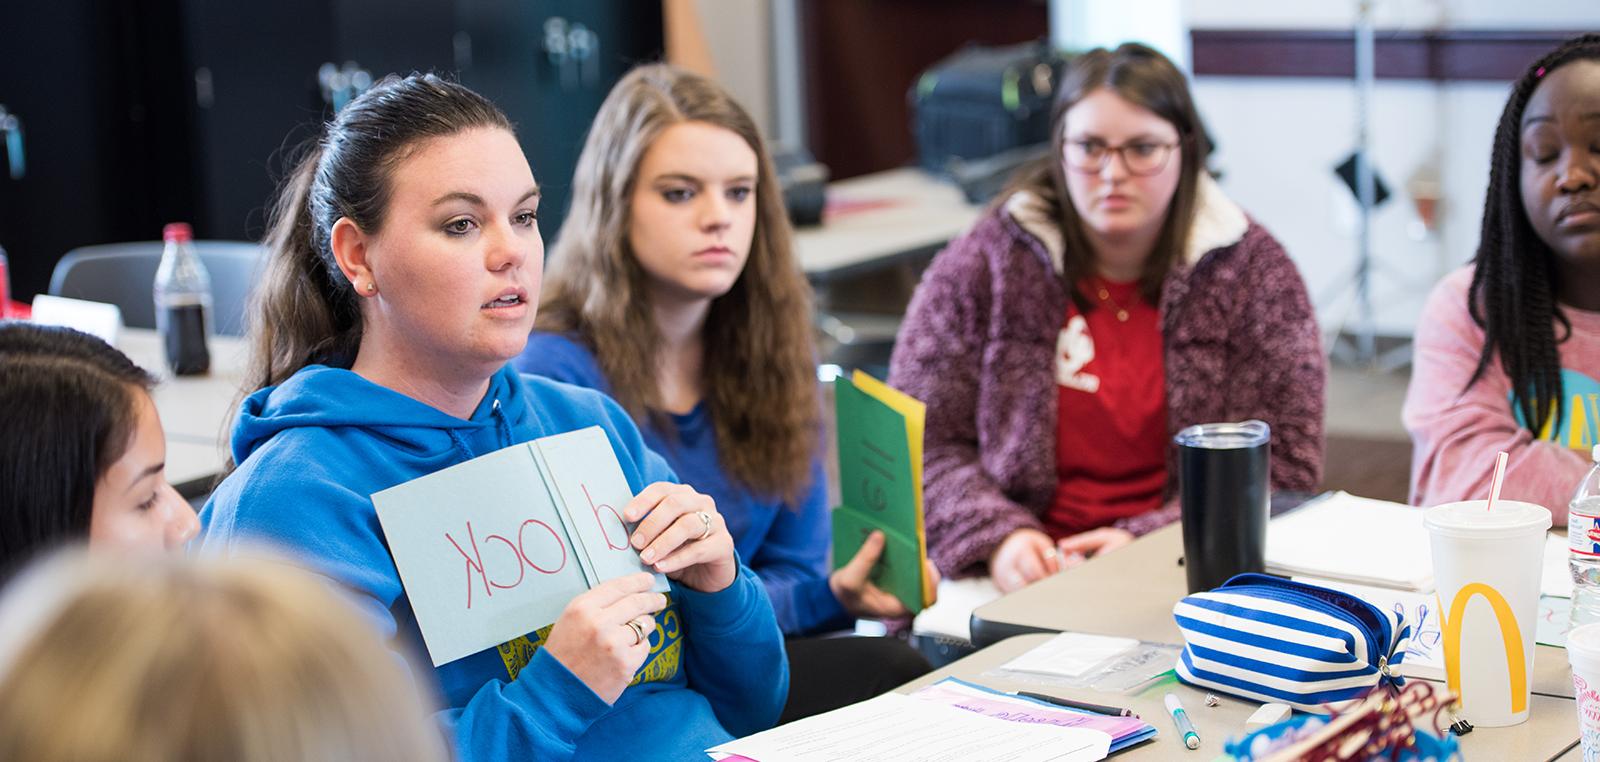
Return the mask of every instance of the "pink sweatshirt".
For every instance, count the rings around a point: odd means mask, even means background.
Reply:
[[[1560,307],[1573,325],[1572,336],[1558,347],[1562,369],[1563,419],[1547,426],[1538,437],[1522,424],[1511,402],[1510,383],[1497,358],[1493,358],[1479,381],[1463,393],[1481,352],[1485,333],[1472,321],[1466,301],[1473,269],[1469,265],[1450,274],[1432,290],[1416,330],[1414,369],[1401,417],[1413,440],[1411,503],[1426,506],[1459,500],[1487,498],[1496,453],[1504,449],[1509,456],[1501,497],[1535,503],[1550,508],[1557,526],[1566,524],[1569,500],[1590,465],[1589,455],[1600,427],[1600,332],[1600,313]]]

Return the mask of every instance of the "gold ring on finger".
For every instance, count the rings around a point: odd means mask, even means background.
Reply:
[[[712,521],[710,515],[704,511],[698,511],[696,514],[703,526],[701,534],[696,539],[696,541],[703,540],[710,536],[712,532]]]

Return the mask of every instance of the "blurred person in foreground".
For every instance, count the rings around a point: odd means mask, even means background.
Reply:
[[[193,559],[157,555],[115,556],[72,550],[53,555],[19,574],[0,602],[0,759],[40,762],[132,762],[354,760],[433,762],[449,759],[443,742],[403,668],[379,640],[374,629],[324,582],[289,565],[261,558]]]

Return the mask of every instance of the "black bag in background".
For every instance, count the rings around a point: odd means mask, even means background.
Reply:
[[[1069,57],[1052,49],[1044,40],[1008,46],[988,47],[969,45],[936,63],[921,76],[908,95],[913,115],[913,130],[918,148],[918,164],[931,172],[948,173],[950,159],[979,160],[1014,149],[1049,142],[1050,110],[1054,92]]]
[[[827,166],[817,162],[807,149],[774,143],[771,148],[773,163],[788,215],[793,225],[804,226],[820,224],[825,206],[827,182],[831,174]]]

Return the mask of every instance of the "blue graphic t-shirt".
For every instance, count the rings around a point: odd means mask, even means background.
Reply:
[[[1587,458],[1594,445],[1600,441],[1600,382],[1580,372],[1563,367],[1561,374],[1563,404],[1559,421],[1553,415],[1537,433],[1537,439],[1558,443],[1580,452]],[[1525,417],[1521,408],[1516,405],[1512,396],[1508,395],[1517,423],[1525,428],[1532,429]]]

